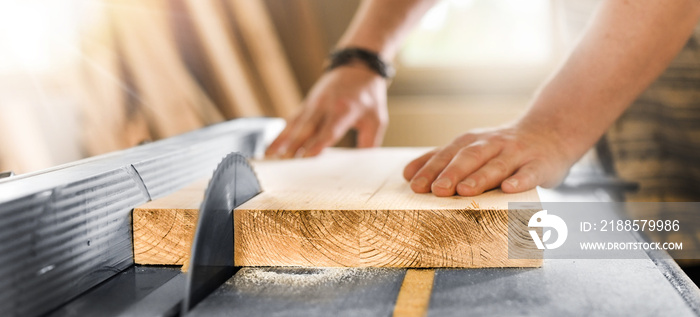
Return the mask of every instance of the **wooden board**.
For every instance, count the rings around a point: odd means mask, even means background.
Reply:
[[[365,150],[328,150],[319,157],[306,159],[253,162],[264,192],[237,208],[234,213],[235,263],[242,266],[393,267],[536,267],[541,265],[541,260],[508,259],[508,218],[507,214],[508,202],[539,201],[535,190],[517,194],[505,194],[496,189],[475,197],[456,197],[440,198],[430,194],[414,194],[400,174],[406,163],[427,150],[423,149],[384,148]],[[178,264],[174,260],[187,258],[188,245],[181,244],[187,235],[178,231],[184,228],[193,228],[194,218],[186,216],[195,212],[204,190],[202,183],[166,198],[149,203],[134,210],[134,239],[136,262],[142,264]],[[146,262],[142,259],[154,259],[156,254],[174,261],[168,262]],[[173,241],[178,241],[178,248],[172,249]],[[184,224],[178,221],[192,221]]]
[[[203,199],[204,192],[209,180],[201,180],[170,195],[150,202],[134,209],[132,216],[134,244],[134,263],[141,264],[180,265],[185,264],[189,258],[190,250],[195,230],[199,208]]]

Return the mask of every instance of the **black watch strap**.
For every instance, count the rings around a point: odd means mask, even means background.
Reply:
[[[356,61],[359,61],[363,63],[371,70],[375,72],[385,79],[389,79],[393,78],[395,71],[391,64],[382,60],[377,53],[365,49],[354,47],[349,47],[331,52],[328,65],[325,71],[329,71],[340,66],[350,64]]]

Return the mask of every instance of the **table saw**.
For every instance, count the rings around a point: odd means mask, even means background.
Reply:
[[[147,266],[134,264],[131,211],[137,206],[172,193],[195,181],[208,176],[227,153],[238,152],[250,157],[261,154],[265,146],[281,129],[283,122],[277,119],[254,118],[233,120],[175,137],[25,175],[10,177],[0,180],[0,287],[0,310],[3,316],[165,316],[178,314],[186,278],[179,266]],[[249,267],[241,268],[186,314],[194,316],[238,315],[243,316],[363,316],[414,315],[443,316],[488,315],[646,315],[691,316],[700,314],[700,292],[673,260],[650,257],[643,259],[574,260],[566,259],[546,259],[542,268],[436,269],[427,280],[422,271],[395,268]],[[609,201],[618,198],[615,187],[603,190],[593,187],[581,186],[564,190],[538,190],[542,201]]]

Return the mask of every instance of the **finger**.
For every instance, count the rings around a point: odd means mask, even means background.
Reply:
[[[322,114],[315,112],[305,118],[301,118],[292,131],[286,143],[281,146],[282,158],[291,158],[295,156],[299,149],[317,130],[321,124]]]
[[[287,120],[287,123],[282,131],[268,147],[266,150],[265,155],[268,157],[273,157],[281,154],[280,151],[283,145],[286,145],[292,132],[296,127],[300,117],[304,114],[301,113],[289,120]]]
[[[357,141],[357,147],[362,148],[376,147],[381,145],[384,136],[386,131],[387,122],[383,119],[374,117],[367,117],[356,126],[358,132]]]
[[[533,160],[519,168],[515,174],[502,182],[501,187],[504,192],[509,193],[516,193],[526,191],[544,183],[544,179],[548,170],[543,162],[538,160]]]
[[[403,173],[403,177],[409,182],[414,176],[425,164],[430,158],[438,152],[437,148],[426,153],[410,162],[404,169]]]
[[[438,150],[432,155],[428,159],[424,164],[420,160],[416,160],[408,165],[404,171],[404,176],[410,173],[415,174],[411,178],[411,187],[414,192],[419,193],[425,193],[430,192],[432,184],[437,176],[449,163],[462,146],[461,144],[469,144],[477,139],[477,135],[469,133],[458,137],[453,143],[442,149]],[[412,173],[412,170],[416,167],[418,167],[416,172]]]
[[[466,147],[462,147],[452,160],[439,175],[431,187],[431,191],[437,196],[450,196],[455,195],[457,184],[486,164],[490,160],[500,153],[501,149],[500,144],[481,142],[477,142]]]
[[[301,153],[304,157],[316,156],[325,148],[338,142],[351,127],[356,118],[356,116],[351,113],[344,113],[346,114],[335,115],[331,117],[327,117],[322,124],[320,129],[316,135],[308,140],[300,149]]]
[[[457,185],[457,193],[462,196],[474,196],[499,186],[501,182],[512,175],[518,167],[515,155],[510,155],[500,154],[487,162],[485,165],[467,177]]]
[[[418,171],[411,180],[411,189],[417,193],[427,193],[431,191],[431,185],[439,174],[449,163],[459,150],[459,147],[452,144],[440,150],[431,157],[428,160]]]

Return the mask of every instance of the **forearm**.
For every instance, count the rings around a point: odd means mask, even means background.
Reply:
[[[377,52],[386,60],[392,60],[396,54],[402,41],[412,28],[420,19],[423,15],[437,0],[363,0],[350,25],[336,46],[340,48],[349,47],[360,47]]]
[[[567,147],[566,152],[572,159],[576,159],[591,147],[644,89],[660,75],[687,41],[700,15],[700,0],[654,1],[648,0],[636,1],[610,0],[603,3],[594,21],[568,59],[537,95],[531,108],[520,123],[527,126],[535,127],[560,138]]]

